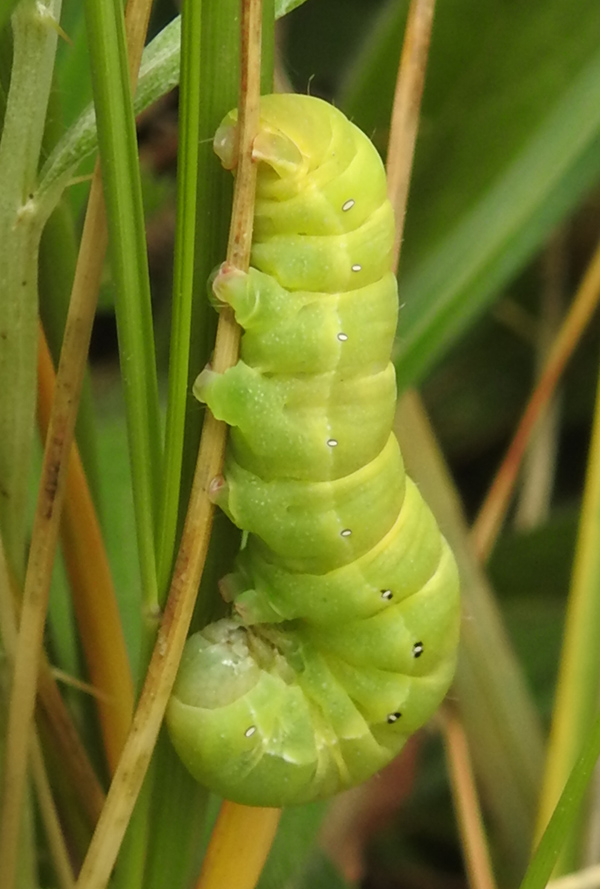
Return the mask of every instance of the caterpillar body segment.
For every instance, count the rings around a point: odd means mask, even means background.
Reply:
[[[367,137],[330,105],[310,97],[279,95],[262,97],[260,130],[253,148],[259,171],[251,267],[247,275],[224,265],[212,283],[217,302],[230,304],[243,331],[239,364],[221,375],[205,369],[196,382],[194,393],[232,427],[218,503],[248,536],[233,571],[221,582],[225,598],[233,603],[232,615],[189,638],[167,714],[168,730],[183,761],[196,778],[222,796],[248,805],[285,806],[327,796],[367,779],[398,754],[408,736],[429,718],[447,691],[454,671],[459,624],[458,579],[454,560],[416,486],[406,477],[397,442],[391,431],[396,392],[390,356],[397,318],[396,281],[390,269],[394,227],[381,160]],[[226,167],[235,168],[235,114],[230,114],[216,133],[216,149]]]

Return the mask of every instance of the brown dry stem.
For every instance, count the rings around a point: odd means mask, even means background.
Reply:
[[[556,388],[557,383],[597,306],[600,295],[600,243],[596,249],[546,361],[542,373],[525,409],[515,433],[472,528],[471,534],[474,548],[480,560],[485,561],[492,549],[506,515],[521,464],[530,439]]]
[[[400,255],[408,195],[424,85],[435,5],[435,0],[412,0],[408,16],[393,105],[387,159],[388,193],[395,211],[396,233],[394,248],[394,268],[397,268]]]
[[[33,779],[41,817],[47,836],[49,849],[60,889],[70,889],[74,883],[69,857],[63,837],[46,770],[37,733],[33,732],[30,741],[29,753]],[[15,608],[15,596],[2,541],[0,539],[0,641],[9,665],[13,665],[17,641],[17,632]]]
[[[130,727],[134,708],[134,691],[129,662],[110,568],[99,524],[76,442],[72,447],[66,482],[66,495],[62,521],[63,548],[72,591],[75,613],[91,682],[98,693],[96,698],[105,751],[111,774],[115,768]],[[55,384],[54,368],[45,337],[40,327],[38,370],[38,415],[42,439],[46,438]]]
[[[457,813],[470,889],[496,889],[491,862],[473,770],[466,733],[456,712],[451,707],[445,706],[440,713],[440,720],[445,743],[449,774]]]

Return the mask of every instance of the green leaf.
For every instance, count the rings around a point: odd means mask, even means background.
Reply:
[[[122,7],[120,1],[87,0],[86,11],[95,106],[97,113],[104,196],[106,203],[111,264],[116,291],[116,303],[122,375],[126,404],[137,534],[144,598],[147,607],[152,608],[157,606],[155,547],[154,541],[161,481],[161,435],[145,231],[134,115],[131,99]]]
[[[151,42],[144,50],[134,102],[135,115],[139,114],[163,95],[179,84],[181,32],[181,19],[179,15],[169,23]],[[65,134],[43,166],[37,194],[39,200],[48,200],[54,204],[83,159],[95,151],[97,147],[95,114],[93,106],[89,106],[80,115]],[[275,18],[279,18],[301,4],[305,0],[280,0],[275,6]]]
[[[77,169],[82,160],[97,150],[96,117],[94,107],[88,106],[64,135],[44,164],[39,176],[38,199],[54,203]],[[136,115],[178,84],[180,55],[181,21],[180,16],[165,27],[144,50],[134,102],[134,111]]]
[[[0,0],[0,29],[4,28],[4,27],[8,22],[13,11],[19,1],[20,0]]]
[[[600,751],[600,714],[598,714],[587,736],[579,758],[571,772],[556,808],[540,841],[519,889],[543,889],[550,878],[563,846],[572,826],[576,821],[584,795],[594,770]]]
[[[277,19],[285,15],[303,4],[307,0],[276,0],[275,5],[275,18]]]
[[[404,388],[422,378],[519,270],[533,255],[560,220],[572,210],[600,176],[600,57],[599,53],[586,67],[571,88],[514,161],[483,194],[477,203],[420,262],[413,265],[401,282],[403,309],[396,358],[399,388]]]
[[[512,6],[508,16],[503,0],[491,0],[483,6],[473,0],[453,0],[437,8],[408,212],[400,281],[403,304],[397,357],[401,387],[424,376],[540,245],[551,229],[570,211],[599,177],[598,52],[594,37],[600,26],[600,8],[594,0],[585,0],[575,6],[568,0],[537,0]],[[343,91],[341,106],[384,149],[407,4],[392,0],[383,11]]]
[[[327,808],[327,803],[319,802],[290,808],[284,810],[275,840],[258,885],[258,889],[277,889],[287,886],[289,882],[294,886],[301,873],[313,847],[320,824]]]

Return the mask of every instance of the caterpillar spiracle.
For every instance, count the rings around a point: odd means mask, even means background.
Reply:
[[[215,622],[189,638],[166,715],[170,736],[184,764],[199,781],[222,796],[244,804],[277,807],[323,798],[367,779],[397,755],[408,737],[430,717],[449,688],[455,666],[459,618],[458,579],[454,559],[419,491],[406,475],[392,424],[396,397],[395,374],[390,358],[397,318],[397,283],[390,266],[395,224],[382,163],[370,140],[340,112],[320,99],[293,94],[262,97],[260,127],[254,146],[258,175],[251,267],[247,274],[222,266],[212,285],[218,301],[231,306],[243,331],[240,362],[221,375],[205,368],[194,385],[195,396],[231,427],[223,483],[216,496],[217,503],[246,535],[233,573],[222,580],[222,592],[233,604],[231,617]],[[235,113],[229,113],[215,135],[215,149],[226,168],[235,167]]]

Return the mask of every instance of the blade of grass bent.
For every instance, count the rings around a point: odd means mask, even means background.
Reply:
[[[138,87],[134,99],[134,109],[137,116],[162,96],[178,85],[180,73],[181,17],[177,16],[144,49],[140,67]],[[39,199],[53,206],[83,159],[93,153],[97,147],[96,126],[94,108],[90,106],[82,112],[47,159],[40,174]],[[275,20],[281,17],[300,4],[305,0],[279,0],[275,4]],[[211,87],[219,87],[214,82]]]

